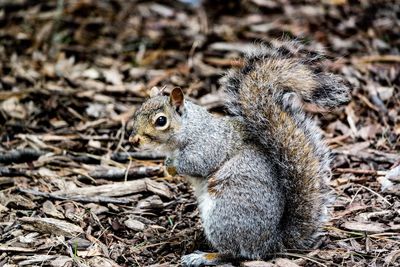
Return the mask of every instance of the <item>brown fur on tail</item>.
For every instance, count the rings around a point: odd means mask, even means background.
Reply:
[[[246,67],[228,74],[222,84],[228,96],[227,107],[232,114],[245,118],[245,123],[248,131],[254,135],[254,139],[265,147],[268,152],[275,154],[276,162],[280,168],[280,174],[278,178],[284,186],[286,195],[285,204],[285,209],[281,222],[284,247],[289,248],[307,248],[313,243],[314,237],[318,234],[326,216],[326,207],[328,200],[328,188],[327,183],[330,179],[329,158],[328,150],[321,140],[319,132],[313,121],[306,117],[305,113],[292,103],[286,103],[289,95],[296,94],[305,101],[312,102],[320,106],[331,108],[342,104],[348,101],[349,95],[348,89],[337,76],[323,73],[317,65],[319,57],[315,56],[307,58],[307,56],[298,58],[293,51],[301,51],[292,43],[284,43],[291,49],[275,48],[261,46],[246,55]]]
[[[293,41],[291,42],[284,42],[280,45],[276,47],[261,45],[253,49],[246,54],[246,59],[245,67],[238,71],[234,71],[234,75],[227,75],[227,83],[235,87],[238,83],[249,82],[255,82],[264,86],[269,85],[271,94],[283,94],[289,92],[294,92],[305,101],[313,103],[324,108],[333,108],[347,103],[350,99],[349,88],[345,85],[344,81],[340,76],[324,72],[322,62],[323,56],[314,52],[307,51],[298,43]]]

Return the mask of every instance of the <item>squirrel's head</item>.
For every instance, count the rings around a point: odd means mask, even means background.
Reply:
[[[162,95],[162,91],[157,88],[152,88],[150,95],[150,99],[143,103],[141,107],[136,112],[133,119],[133,130],[129,140],[137,147],[144,148],[153,148],[162,145],[168,145],[172,140],[175,134],[180,128],[180,120],[184,107],[184,96],[182,90],[179,88],[174,88],[169,96]]]

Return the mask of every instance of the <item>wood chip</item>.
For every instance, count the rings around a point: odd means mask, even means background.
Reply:
[[[243,267],[277,267],[272,263],[271,263],[263,261],[250,261],[246,262],[242,262],[240,266]]]
[[[30,257],[26,260],[24,260],[18,263],[19,266],[31,266],[37,264],[42,265],[53,259],[57,257],[56,255],[35,255],[31,257]]]
[[[0,245],[0,252],[24,252],[22,253],[27,252],[34,252],[37,250],[30,248],[18,247],[14,247],[10,246]]]
[[[47,200],[47,201],[44,202],[43,205],[42,209],[44,213],[53,217],[55,217],[61,219],[65,218],[63,214],[59,211],[57,210],[55,206],[52,202]]]
[[[113,260],[102,257],[93,257],[88,261],[89,265],[90,266],[94,266],[111,267],[120,267],[120,265],[119,265],[115,262]]]
[[[21,223],[23,229],[31,231],[36,231],[44,233],[51,234],[60,235],[68,237],[75,237],[83,233],[82,228],[76,225],[69,223],[65,221],[51,218],[24,217],[18,219]]]
[[[70,190],[62,191],[58,191],[53,193],[54,195],[67,196],[106,196],[110,197],[123,196],[132,194],[140,192],[144,192],[148,191],[159,195],[164,197],[171,198],[172,194],[169,189],[165,184],[158,182],[152,180],[147,178],[131,181],[115,183],[104,185],[78,188]]]
[[[50,263],[49,261],[49,265],[53,267],[66,266],[72,266],[73,259],[67,256],[59,256],[53,260]]]
[[[375,222],[361,223],[363,222],[347,222],[342,226],[346,229],[353,231],[363,232],[370,233],[381,233],[386,231],[390,228],[385,225],[381,223]]]

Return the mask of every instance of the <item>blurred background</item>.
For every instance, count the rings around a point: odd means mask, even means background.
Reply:
[[[67,266],[171,266],[178,263],[181,255],[197,249],[210,249],[204,240],[194,198],[185,179],[165,176],[162,169],[162,154],[135,152],[128,141],[130,120],[135,110],[145,99],[153,86],[172,88],[178,86],[194,101],[217,113],[224,112],[218,81],[227,69],[241,66],[240,58],[243,52],[255,43],[275,44],[285,39],[297,39],[310,51],[323,51],[327,58],[325,66],[328,70],[343,76],[351,86],[353,99],[349,105],[332,113],[322,113],[311,106],[306,109],[318,121],[334,154],[332,186],[337,194],[331,221],[326,227],[327,233],[315,250],[289,253],[286,263],[275,262],[267,266],[317,266],[380,266],[398,263],[400,222],[399,205],[400,155],[400,1],[370,0],[311,0],[183,1],[64,0],[50,1],[4,0],[0,2],[0,245],[0,267],[5,264]],[[78,234],[70,236],[58,228],[64,222],[68,230]]]

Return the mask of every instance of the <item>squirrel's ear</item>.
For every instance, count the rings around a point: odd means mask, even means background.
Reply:
[[[150,92],[150,96],[151,98],[161,94],[161,90],[157,87],[155,86],[151,88]]]
[[[173,107],[175,107],[176,111],[179,113],[181,113],[182,107],[183,109],[184,101],[184,95],[181,89],[179,88],[175,88],[171,91],[170,96],[170,102]]]

